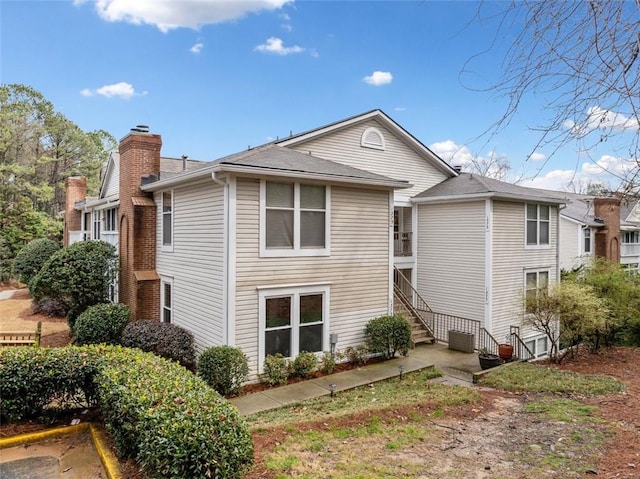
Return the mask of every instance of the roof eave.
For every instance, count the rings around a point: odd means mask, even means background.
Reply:
[[[456,195],[449,195],[429,197],[415,197],[410,200],[416,204],[423,203],[439,203],[455,201],[459,201],[483,199],[493,199],[513,201],[524,202],[531,202],[560,205],[568,203],[567,201],[549,197],[540,197],[525,195],[521,195],[493,192],[483,192],[479,193]]]

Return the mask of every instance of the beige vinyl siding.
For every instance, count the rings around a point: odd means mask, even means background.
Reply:
[[[104,197],[119,196],[119,180],[120,174],[119,165],[119,161],[112,161],[112,167],[109,176],[106,180],[104,191]]]
[[[319,138],[315,138],[300,144],[292,145],[291,148],[323,158],[396,179],[408,181],[413,187],[396,191],[396,198],[409,198],[445,180],[447,176],[397,137],[389,130],[373,119],[344,129],[332,132]],[[378,150],[361,146],[361,136],[368,127],[375,127],[382,133],[385,139],[385,150]]]
[[[581,263],[581,253],[583,246],[581,245],[582,237],[581,231],[582,227],[580,224],[562,217],[560,218],[560,268],[566,270],[570,270]],[[592,244],[593,242],[595,238],[592,238]]]
[[[492,324],[491,333],[499,341],[504,341],[510,325],[521,326],[524,309],[523,293],[525,270],[549,270],[550,283],[557,282],[556,254],[557,234],[557,206],[550,207],[550,248],[525,248],[525,208],[524,203],[493,201],[493,269]],[[526,337],[535,335],[530,329],[522,328],[521,337]]]
[[[192,331],[196,340],[196,348],[200,351],[209,346],[224,344],[226,340],[223,319],[224,192],[221,186],[209,181],[173,190],[174,198],[173,219],[174,243],[172,252],[162,251],[161,245],[162,239],[162,192],[157,192],[154,197],[157,205],[157,273],[173,277],[173,323]]]
[[[485,200],[478,201],[443,204],[419,204],[418,209],[417,289],[434,311],[483,321],[485,308]]]
[[[237,182],[236,251],[236,344],[248,355],[251,369],[255,372],[258,362],[259,319],[258,314],[258,288],[273,286],[300,286],[321,283],[330,285],[329,330],[339,335],[338,350],[363,342],[364,325],[371,319],[387,312],[389,284],[389,191],[354,189],[333,185],[331,189],[331,256],[310,257],[259,258],[259,180],[239,178]]]

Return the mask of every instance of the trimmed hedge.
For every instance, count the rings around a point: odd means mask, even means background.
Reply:
[[[242,389],[243,383],[247,381],[249,373],[248,361],[247,357],[240,348],[223,345],[205,349],[198,359],[198,374],[213,388],[218,392],[225,396],[239,393]]]
[[[185,329],[169,323],[164,323],[152,320],[138,320],[129,323],[122,332],[121,341],[122,346],[137,348],[147,352],[152,352],[162,357],[176,361],[190,370],[196,370],[196,357],[193,334]]]
[[[31,279],[39,272],[45,262],[56,252],[62,247],[58,242],[48,239],[37,239],[27,244],[19,251],[14,260],[14,270],[19,276],[19,280],[23,283],[28,284]]]
[[[134,457],[149,476],[157,478],[191,478],[196,477],[227,478],[239,478],[252,463],[253,448],[247,426],[234,407],[207,385],[204,381],[177,364],[147,353],[123,348],[108,349],[106,365],[97,376],[99,397],[105,423],[120,453],[127,457]]]
[[[11,420],[35,418],[43,415],[47,406],[52,403],[63,405],[88,407],[95,403],[95,390],[92,379],[100,366],[96,349],[64,348],[36,348],[28,346],[25,347],[0,348],[0,418]]]
[[[142,351],[114,346],[85,346],[61,348],[39,348],[25,347],[0,349],[0,410],[5,418],[20,419],[39,413],[52,399],[65,399],[67,394],[76,397],[88,390],[90,397],[97,397],[106,426],[121,457],[134,457],[149,476],[159,479],[190,479],[196,477],[223,478],[240,478],[253,463],[253,447],[247,426],[234,407],[212,389],[201,379],[175,363]]]
[[[123,330],[128,323],[130,318],[130,310],[128,306],[123,304],[104,303],[92,306],[86,309],[76,320],[73,331],[74,335],[74,343],[78,345],[94,344],[98,344],[102,343],[116,345],[120,343],[120,338]]]
[[[371,353],[381,353],[387,358],[393,358],[398,351],[402,356],[406,356],[412,345],[411,327],[408,321],[402,315],[385,315],[373,319],[367,323],[365,330],[366,345]]]

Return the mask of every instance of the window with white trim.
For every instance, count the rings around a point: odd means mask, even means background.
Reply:
[[[161,321],[167,323],[171,323],[173,318],[173,280],[169,278],[161,278],[161,312],[160,310],[161,317]]]
[[[92,239],[97,240],[101,239],[101,211],[94,211],[92,215],[93,217],[93,230]]]
[[[162,192],[162,243],[163,247],[171,247],[173,244],[173,191]]]
[[[260,337],[261,362],[267,355],[281,354],[285,357],[295,357],[302,352],[321,352],[327,349],[328,333],[329,286],[310,286],[306,287],[282,288],[261,290],[259,294]]]
[[[621,243],[624,244],[639,244],[640,242],[640,232],[638,231],[626,231],[621,233]]]
[[[525,271],[525,304],[526,312],[532,312],[536,305],[537,301],[542,294],[548,293],[549,285],[549,278],[550,274],[548,270],[540,270],[536,271]]]
[[[531,339],[526,339],[524,342],[527,347],[533,354],[534,358],[538,358],[546,356],[548,353],[548,339],[545,335],[544,336]]]
[[[112,232],[117,231],[117,227],[118,209],[116,208],[110,208],[103,211],[104,216],[104,228],[105,232]]]
[[[545,245],[549,245],[550,231],[550,209],[549,205],[533,204],[526,204],[526,246]]]
[[[330,187],[325,185],[264,181],[261,184],[261,236],[260,240],[261,256],[301,256],[324,255],[328,254],[329,248],[329,195]]]
[[[584,253],[586,254],[590,254],[591,252],[591,239],[592,237],[590,228],[585,228],[583,229],[584,241]]]

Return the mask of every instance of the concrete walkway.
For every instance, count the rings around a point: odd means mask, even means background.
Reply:
[[[230,399],[231,403],[237,407],[241,415],[248,415],[297,403],[313,398],[330,395],[330,384],[334,384],[336,393],[342,391],[399,376],[399,366],[403,366],[403,374],[428,368],[435,367],[443,372],[444,376],[433,381],[451,385],[472,386],[473,373],[480,371],[477,354],[465,353],[450,350],[445,344],[424,344],[418,346],[410,351],[408,356],[368,365],[363,367],[289,385],[269,389],[264,391]]]

